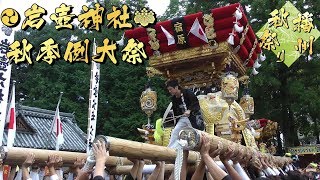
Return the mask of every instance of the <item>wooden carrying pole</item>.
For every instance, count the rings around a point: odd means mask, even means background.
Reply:
[[[253,158],[259,160],[260,160],[259,156],[260,157],[264,156],[269,158],[269,160],[274,162],[275,163],[288,162],[288,158],[284,157],[280,157],[272,158],[270,157],[276,157],[269,154],[263,153],[262,153],[250,147],[247,147],[231,141],[212,135],[192,128],[186,127],[181,130],[179,134],[179,139],[187,141],[187,146],[185,146],[185,150],[190,150],[199,151],[201,147],[202,143],[202,133],[206,134],[206,136],[208,136],[210,140],[210,150],[216,150],[219,143],[221,147],[222,145],[222,151],[221,149],[220,154],[222,154],[228,150],[228,148],[232,149],[234,153],[235,156],[238,156],[248,158],[248,159]]]
[[[174,149],[162,146],[155,145],[138,142],[127,140],[116,138],[105,136],[97,136],[94,142],[98,140],[105,141],[109,149],[109,151],[110,155],[115,156],[134,158],[141,159],[147,159],[159,161],[164,161],[174,163],[176,156],[176,152]],[[196,152],[190,152],[189,155],[188,159],[188,163],[194,163],[198,160],[200,159],[199,154]]]
[[[1,154],[1,158],[4,162],[4,164],[11,165],[21,165],[25,160],[28,154],[31,153],[35,154],[35,163],[38,164],[43,165],[48,158],[48,155],[57,155],[62,157],[64,166],[68,166],[73,165],[76,160],[76,158],[85,159],[87,158],[87,154],[85,153],[72,152],[62,151],[47,150],[41,149],[21,148],[17,147],[6,148],[2,147],[0,151]],[[106,164],[108,166],[115,166],[119,164],[128,165],[132,165],[133,163],[126,158],[122,157],[120,157],[110,156],[107,161]]]

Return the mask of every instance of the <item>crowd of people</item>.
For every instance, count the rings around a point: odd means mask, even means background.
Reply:
[[[262,157],[249,159],[243,157],[240,159],[233,153],[232,149],[229,148],[227,152],[221,153],[221,148],[219,144],[215,149],[210,148],[209,136],[208,138],[204,133],[202,139],[203,142],[200,151],[201,158],[200,162],[196,163],[195,168],[191,168],[190,164],[187,163],[188,151],[184,151],[184,158],[181,170],[180,177],[181,180],[187,179],[196,180],[208,179],[219,180],[226,180],[231,179],[235,180],[258,179],[313,179],[299,172],[291,163],[285,164],[280,167],[281,164],[274,164]],[[149,174],[142,173],[146,162],[140,159],[130,159],[133,163],[132,169],[130,171],[130,175],[122,176],[116,176],[108,173],[108,169],[105,165],[108,160],[109,154],[104,142],[99,142],[99,141],[93,145],[93,151],[95,158],[95,165],[93,169],[86,169],[82,168],[85,164],[85,160],[77,159],[72,167],[70,167],[68,171],[64,172],[62,171],[63,163],[63,158],[56,155],[49,155],[48,159],[45,163],[49,172],[45,176],[44,168],[40,168],[34,162],[37,155],[30,153],[20,167],[19,171],[12,167],[9,177],[10,180],[16,179],[31,180],[40,180],[45,179],[56,180],[65,179],[69,180],[73,179],[82,180],[92,179],[96,180],[109,179],[134,179],[143,180],[141,179],[155,180],[174,179],[174,169],[169,173],[165,169],[166,162],[162,161],[153,162],[156,165],[153,171]]]
[[[156,166],[150,171],[145,171],[147,165],[143,159],[129,159],[133,164],[129,175],[113,175],[110,167],[106,167],[107,161],[110,160],[108,151],[104,142],[97,141],[93,146],[92,150],[94,155],[94,160],[92,161],[91,157],[86,160],[77,159],[72,167],[67,170],[63,168],[63,158],[56,155],[49,155],[48,160],[44,163],[48,171],[46,174],[44,168],[40,168],[35,162],[36,154],[29,154],[23,163],[19,165],[19,171],[13,165],[9,176],[9,180],[30,180],[40,180],[44,179],[57,180],[64,179],[71,180],[75,179],[80,180],[85,180],[90,179],[97,180],[108,179],[112,180],[117,179],[123,179],[128,180],[135,179],[140,180],[144,179],[149,180],[162,180],[167,179],[172,180],[178,177],[182,180],[188,179],[195,180],[200,180],[204,179],[213,180],[228,180],[271,179],[314,179],[314,178],[297,170],[291,162],[277,161],[271,160],[257,152],[249,156],[240,156],[230,147],[226,150],[222,151],[222,144],[218,144],[214,149],[210,145],[210,139],[204,132],[201,136],[201,147],[199,151],[201,157],[197,163],[190,165],[187,160],[190,151],[184,150],[181,172],[173,169],[169,170],[165,168],[167,162],[161,161],[152,162]],[[196,96],[191,91],[181,88],[177,80],[171,80],[166,83],[167,90],[172,96],[173,110],[176,117],[178,117],[170,139],[169,147],[172,148],[178,139],[178,134],[183,127],[191,127],[202,130],[201,117],[199,120],[199,115],[201,116],[199,103]]]

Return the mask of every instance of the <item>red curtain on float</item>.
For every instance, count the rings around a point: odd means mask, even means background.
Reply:
[[[236,21],[236,17],[233,15],[238,8],[242,14],[242,18],[238,20],[238,26],[243,27],[243,29],[247,26],[248,22],[243,10],[242,6],[238,3],[231,5],[219,8],[211,9],[211,14],[214,19],[214,28],[216,33],[216,37],[215,39],[218,43],[227,41],[227,40],[230,35],[230,33],[234,32],[234,25]],[[160,27],[162,27],[173,36],[175,34],[172,23],[172,20],[166,20],[168,21],[159,22],[151,28],[153,28],[156,30],[157,36],[156,36],[159,41],[160,47],[159,52],[164,53],[171,52],[179,50],[176,44],[168,45],[167,37]],[[184,16],[183,18],[186,34],[187,34],[188,48],[197,47],[207,43],[189,32],[195,20],[198,19],[203,30],[205,29],[205,25],[203,23],[203,11],[198,13],[192,14]],[[243,62],[247,60],[255,42],[257,39],[250,25],[248,31],[245,35],[245,38],[243,44],[239,45],[242,33],[235,32],[233,49],[240,45],[239,51],[237,53]],[[153,56],[153,51],[148,43],[149,39],[146,29],[147,28],[139,27],[134,29],[125,31],[125,37],[129,39],[129,38],[133,38],[143,42],[145,46],[145,50],[148,56]],[[252,67],[259,54],[261,53],[261,47],[257,44],[247,65],[248,67]]]

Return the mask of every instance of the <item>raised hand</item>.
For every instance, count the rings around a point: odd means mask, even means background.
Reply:
[[[263,168],[263,166],[258,156],[254,156],[252,159],[251,164],[252,162],[253,167],[254,167],[259,171],[261,171]]]
[[[219,156],[221,161],[226,161],[230,160],[233,156],[234,154],[234,150],[229,146],[226,152],[222,154]]]
[[[104,141],[100,142],[101,141],[97,141],[97,143],[94,143],[93,146],[93,152],[95,157],[96,163],[94,175],[95,177],[98,176],[102,176],[103,178],[104,174],[105,164],[109,156],[109,152],[107,151],[106,146]]]
[[[106,146],[104,140],[102,143],[99,141],[96,142],[98,143],[94,143],[93,146],[93,151],[95,156],[96,162],[97,163],[99,162],[104,164],[109,156],[109,152],[106,150]]]
[[[83,167],[85,163],[85,159],[81,159],[77,157],[75,162],[74,162],[73,166],[70,167],[70,171],[73,173],[77,173],[80,172],[81,168]]]
[[[63,164],[62,157],[61,157],[57,155],[50,155],[49,154],[48,159],[46,162],[47,168],[48,166],[50,176],[52,175],[56,175],[55,169],[62,167]]]
[[[23,167],[27,167],[27,168],[31,166],[34,162],[35,160],[35,155],[33,153],[29,153],[27,156],[26,160],[24,161],[22,165]]]
[[[203,133],[202,134],[202,145],[200,150],[200,154],[203,156],[204,155],[209,155],[210,145],[210,140],[208,136],[207,138],[207,135]]]
[[[35,160],[35,155],[33,153],[29,153],[27,156],[26,160],[23,162],[22,166],[21,170],[22,168],[22,173],[23,179],[30,179],[30,177],[28,169],[34,162]]]
[[[219,155],[222,149],[223,149],[223,145],[222,142],[218,142],[216,149],[211,152],[210,155],[212,158],[213,158]]]

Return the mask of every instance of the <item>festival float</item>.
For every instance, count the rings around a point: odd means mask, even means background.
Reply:
[[[287,158],[277,157],[257,151],[256,139],[261,138],[264,133],[256,131],[262,127],[253,127],[249,120],[254,111],[254,102],[248,91],[248,84],[252,75],[257,75],[260,64],[265,58],[258,43],[256,36],[249,23],[240,4],[236,3],[225,7],[211,9],[209,15],[201,12],[157,23],[149,28],[140,27],[124,32],[127,39],[133,38],[144,43],[146,52],[149,57],[149,67],[147,67],[147,73],[150,78],[155,75],[159,75],[169,79],[177,79],[183,87],[191,89],[198,94],[202,115],[205,123],[205,130],[211,141],[211,148],[214,149],[220,142],[224,153],[230,146],[237,156],[259,162],[259,158],[262,155],[267,157],[276,164],[282,165],[291,161]],[[146,139],[147,143],[136,142],[117,138],[102,136],[97,136],[95,140],[105,141],[109,150],[111,157],[106,165],[113,168],[114,173],[122,173],[127,174],[131,170],[126,166],[133,164],[126,158],[134,158],[161,161],[165,161],[169,163],[167,170],[174,169],[171,164],[175,162],[178,152],[173,149],[166,147],[169,141],[171,131],[173,127],[171,121],[175,120],[175,116],[168,116],[172,110],[169,105],[162,119],[157,120],[155,127],[151,123],[151,115],[157,108],[157,93],[149,87],[142,94],[140,100],[142,109],[148,117],[148,123],[139,130]],[[188,159],[188,163],[193,165],[200,160],[199,149],[201,145],[201,132],[191,128],[187,128],[181,131],[179,138],[186,141],[185,149],[191,150]],[[22,148],[2,148],[1,159],[6,163],[21,164],[21,159],[25,159],[30,150]],[[78,157],[86,157],[87,154],[62,151],[58,153],[63,158],[66,165],[70,165]],[[36,152],[36,162],[44,162],[49,154],[57,154],[57,152],[48,150],[32,149],[32,152]],[[94,166],[94,157],[90,152],[87,160],[86,169]],[[245,91],[244,96],[237,102],[240,84],[244,85]],[[251,75],[245,75],[252,68]],[[221,91],[213,91],[213,89],[221,89]],[[210,89],[204,92],[203,89]]]
[[[149,63],[150,67],[146,67],[148,76],[160,75],[168,79],[177,79],[183,87],[191,89],[196,93],[204,89],[209,89],[209,92],[201,93],[198,97],[200,104],[203,118],[206,125],[206,132],[213,135],[216,134],[220,137],[239,143],[243,137],[246,145],[257,149],[254,136],[259,133],[253,134],[253,128],[248,129],[247,124],[250,117],[254,112],[254,104],[253,99],[249,94],[248,84],[250,79],[246,74],[247,70],[253,66],[252,75],[256,75],[259,72],[255,69],[261,67],[260,62],[265,60],[257,39],[248,21],[240,4],[236,3],[225,7],[211,9],[210,14],[205,14],[201,12],[170,20],[156,23],[152,28],[145,28],[141,27],[126,31],[125,38],[134,38],[144,43],[146,52],[149,56]],[[141,106],[149,117],[150,110],[146,110],[145,105],[147,101],[153,104],[156,100],[155,92],[148,89],[141,95]],[[167,144],[171,127],[164,128],[163,137],[164,141],[156,144],[166,145]],[[239,80],[244,86],[245,92],[239,103],[234,100],[238,100]],[[143,129],[138,129],[142,134],[146,133],[151,135],[155,131],[148,125]],[[170,105],[163,118],[162,123],[166,123],[168,119],[175,119],[173,118],[166,118],[170,111]],[[210,91],[212,89],[219,89],[220,87],[221,91],[217,92]],[[151,105],[151,109],[155,110],[156,107]],[[147,138],[152,140],[152,135]],[[158,127],[161,123],[156,123]]]
[[[248,85],[251,77],[258,74],[257,70],[261,65],[260,63],[266,59],[262,52],[257,39],[248,21],[240,4],[236,3],[225,7],[211,9],[210,14],[201,12],[162,22],[158,22],[154,26],[147,28],[140,27],[124,32],[127,39],[134,38],[144,43],[146,52],[149,57],[149,65],[146,69],[149,78],[158,75],[168,79],[177,79],[180,85],[193,91],[198,97],[205,126],[205,130],[211,137],[213,142],[224,142],[225,148],[229,145],[234,146],[237,153],[249,154],[258,149],[258,143],[262,153],[276,154],[275,147],[271,142],[267,150],[266,144],[275,136],[278,127],[277,123],[270,120],[250,120],[250,116],[254,113],[254,99],[250,96]],[[148,115],[148,123],[138,130],[147,143],[168,146],[171,132],[176,119],[171,108],[172,104],[169,105],[162,119],[156,120],[155,128],[150,123],[150,113],[156,110],[156,92],[149,87],[142,93],[140,100],[142,110]],[[188,150],[199,150],[201,142],[200,133],[192,129],[185,129],[186,133],[181,132],[181,134],[189,134],[189,137],[179,137],[188,140]],[[244,94],[239,103],[235,101],[238,99],[239,81],[244,87]],[[251,75],[247,77],[246,73],[252,68]],[[246,147],[240,146],[241,142]],[[220,89],[222,91],[210,91]]]

